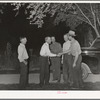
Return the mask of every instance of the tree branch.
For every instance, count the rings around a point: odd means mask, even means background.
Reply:
[[[97,27],[96,24],[96,17],[91,4],[90,2],[90,6],[93,17],[94,22],[94,26]]]
[[[88,17],[86,16],[78,5],[78,4],[75,3],[75,4],[78,8],[82,14],[88,21],[91,26],[94,27]]]
[[[98,17],[97,16],[97,21],[100,27],[100,21]]]
[[[96,16],[93,10],[91,3],[90,2],[91,11],[93,16],[94,24],[94,28],[96,32],[97,36],[100,36],[100,35],[97,29]]]
[[[77,16],[78,19],[82,21],[88,23],[86,24],[92,25],[87,21],[86,21],[81,18]],[[93,26],[93,28],[94,28],[94,27]]]

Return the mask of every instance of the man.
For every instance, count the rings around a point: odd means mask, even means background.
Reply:
[[[41,64],[40,71],[40,84],[41,88],[45,83],[45,85],[49,85],[49,79],[50,75],[49,70],[49,62],[48,61],[49,57],[55,57],[58,55],[51,53],[51,52],[49,48],[49,44],[51,43],[51,38],[50,37],[46,37],[45,40],[45,42],[42,46],[40,52],[40,60]]]
[[[25,45],[27,42],[27,41],[26,37],[20,37],[20,42],[21,42],[19,46],[18,47],[18,57],[20,64],[20,88],[23,89],[24,89],[28,82],[28,72],[27,61],[28,57],[29,59],[27,51],[25,47]]]
[[[81,53],[81,49],[80,45],[77,40],[76,41],[74,37],[76,36],[74,31],[69,31],[68,35],[69,33],[69,39],[71,42],[70,52],[73,58],[72,59],[73,75],[74,87],[77,88],[83,87],[82,75],[81,64],[82,58]]]
[[[61,58],[59,57],[54,57],[50,59],[52,60],[51,61],[53,72],[53,81],[58,80],[56,81],[60,82],[60,76],[61,78],[60,72],[61,62]],[[62,52],[61,44],[57,42],[56,41],[55,37],[51,37],[52,44],[50,45],[50,49],[52,53],[57,54]]]
[[[71,74],[73,73],[71,72],[73,70],[71,69],[71,56],[70,56],[70,53],[67,52],[65,51],[68,51],[70,47],[70,41],[68,40],[68,34],[66,34],[64,36],[65,43],[63,44],[63,53],[65,54],[63,55],[63,79],[64,79],[64,83],[66,83],[66,84],[71,84],[72,81],[72,77]],[[65,53],[64,53],[65,52]]]

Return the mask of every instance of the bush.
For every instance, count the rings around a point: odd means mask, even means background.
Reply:
[[[29,70],[36,70],[40,68],[40,65],[39,56],[33,55],[30,57],[29,64]]]

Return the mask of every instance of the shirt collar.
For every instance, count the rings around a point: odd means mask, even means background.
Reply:
[[[67,41],[64,43],[70,42],[72,42],[68,40],[69,41]]]
[[[71,43],[72,44],[76,42],[76,40],[72,40]]]
[[[50,45],[46,42],[45,43],[46,45]]]
[[[19,44],[24,47],[25,47],[25,45],[21,43]]]

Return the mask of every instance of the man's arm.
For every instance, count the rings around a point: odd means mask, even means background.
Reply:
[[[48,46],[44,45],[43,45],[41,49],[40,54],[42,56],[46,56],[55,57],[57,55],[52,53],[51,52]]]
[[[70,48],[69,50],[64,51],[58,54],[58,55],[62,55],[70,52]]]
[[[50,57],[56,57],[57,55],[50,52],[52,51],[48,50],[47,55]]]
[[[78,61],[78,56],[79,56],[77,52],[76,51],[75,58],[73,63],[73,67],[77,66],[76,65],[77,59]]]
[[[78,43],[77,46],[76,44],[74,48],[75,50],[75,58],[73,63],[73,67],[77,66],[76,65],[76,63],[78,59],[79,54],[80,46]]]

